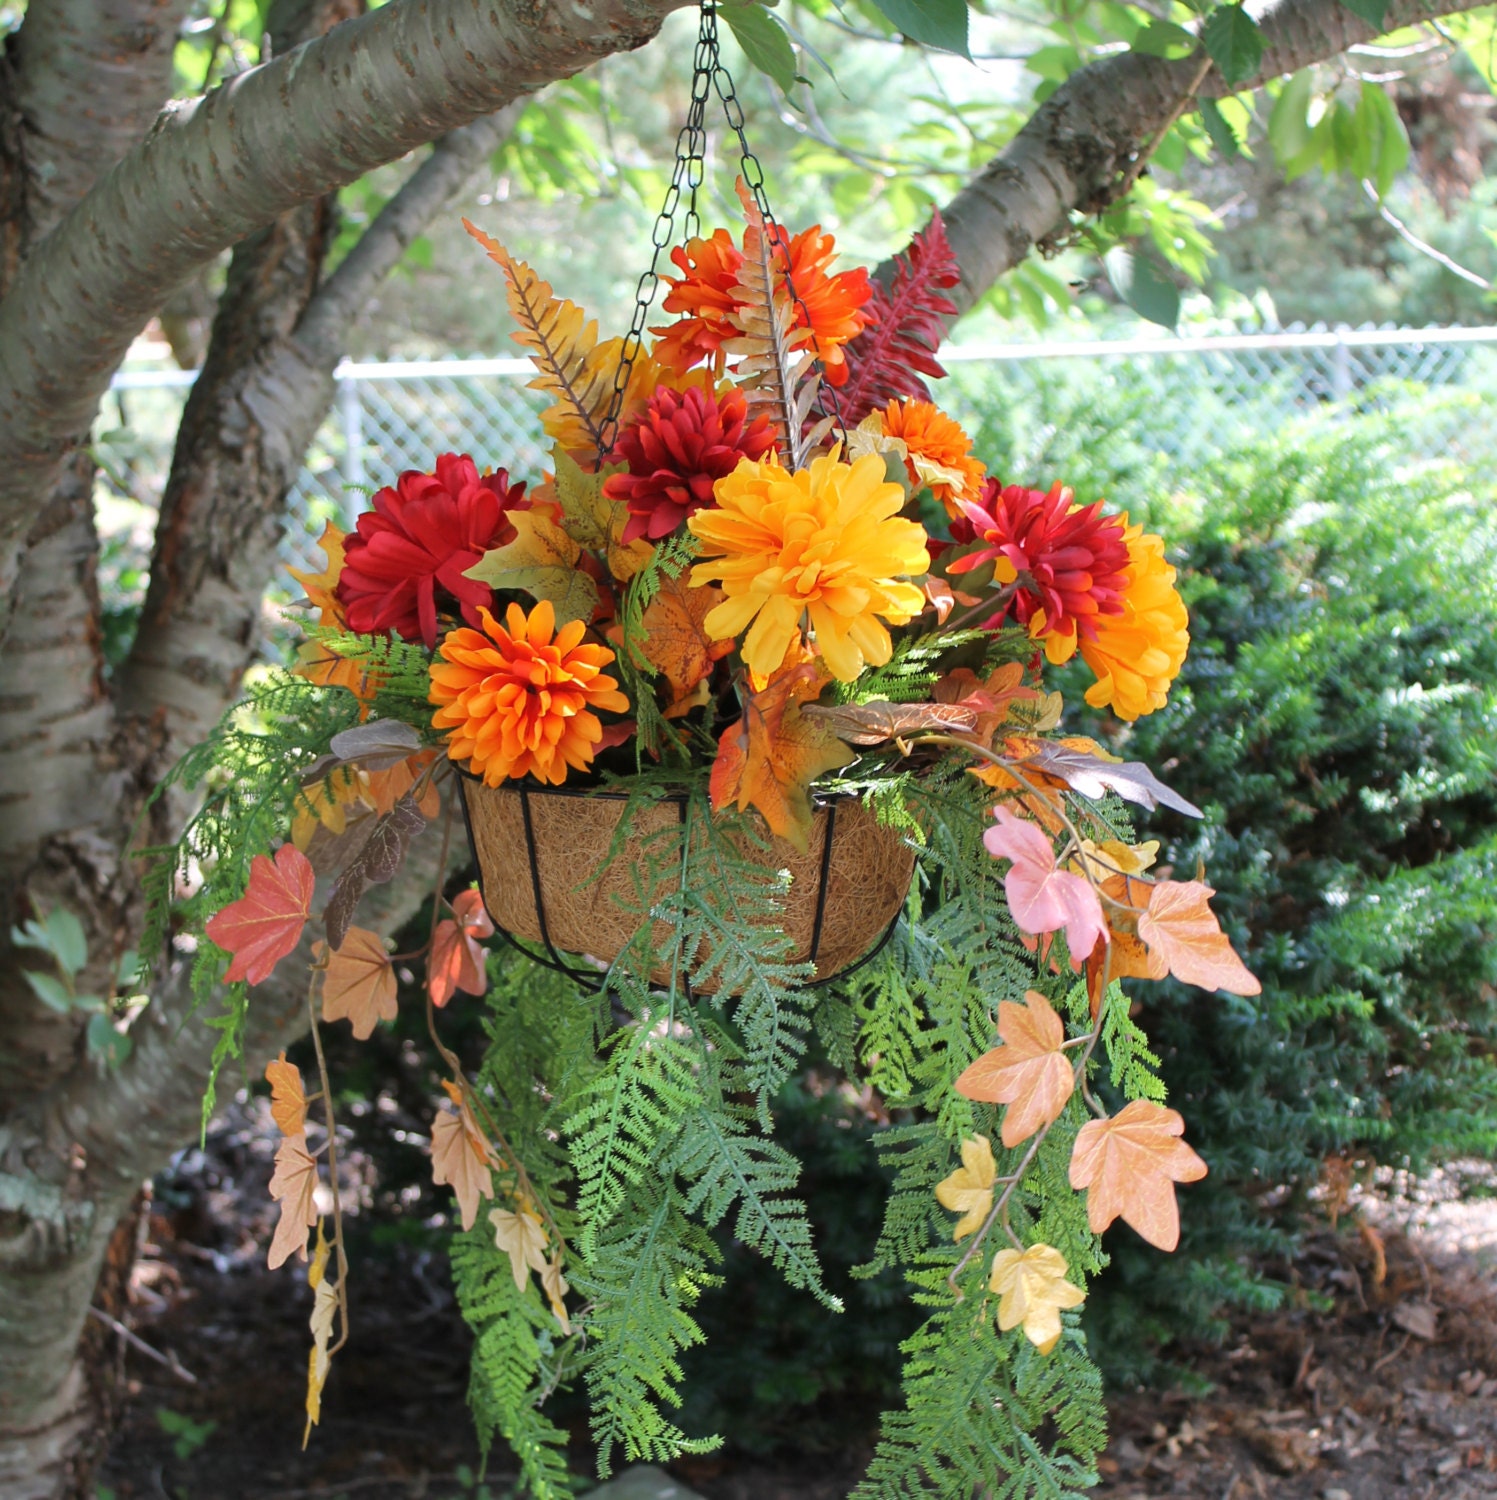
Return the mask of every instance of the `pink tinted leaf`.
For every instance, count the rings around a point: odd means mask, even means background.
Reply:
[[[1064,930],[1073,968],[1079,970],[1106,930],[1099,898],[1083,876],[1057,869],[1051,840],[1039,827],[1015,816],[1002,805],[994,809],[995,825],[984,833],[984,845],[992,856],[1013,861],[1004,881],[1010,910],[1021,931],[1035,936]]]

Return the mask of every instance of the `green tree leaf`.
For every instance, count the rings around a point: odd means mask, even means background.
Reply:
[[[1257,73],[1264,50],[1264,40],[1258,25],[1246,12],[1241,4],[1229,4],[1217,8],[1207,19],[1202,29],[1200,40],[1227,83],[1233,85],[1246,82]]]
[[[1280,165],[1285,166],[1303,152],[1310,141],[1311,129],[1308,119],[1309,106],[1313,97],[1313,74],[1308,68],[1294,74],[1282,88],[1270,114],[1267,131],[1270,144]]]
[[[728,25],[748,61],[772,80],[781,91],[788,94],[799,79],[794,48],[782,24],[759,2],[743,5],[730,4],[720,8],[718,13]]]
[[[61,1014],[67,1014],[73,1003],[73,995],[70,989],[58,976],[44,972],[27,970],[23,971],[23,976],[36,996],[49,1008]]]
[[[901,34],[920,44],[970,58],[969,33],[969,16],[967,0],[872,0],[876,7]]]
[[[1180,290],[1160,272],[1147,257],[1122,246],[1117,246],[1104,254],[1104,264],[1111,282],[1119,297],[1143,318],[1170,329],[1177,325],[1180,308]]]
[[[1232,160],[1240,154],[1240,143],[1231,126],[1224,117],[1216,100],[1202,97],[1199,101],[1199,111],[1206,129],[1218,151],[1225,160]]]
[[[1154,19],[1133,38],[1132,50],[1151,56],[1175,60],[1187,56],[1197,47],[1197,38],[1185,28],[1166,20]]]
[[[1388,0],[1340,0],[1347,10],[1381,30],[1385,23]]]

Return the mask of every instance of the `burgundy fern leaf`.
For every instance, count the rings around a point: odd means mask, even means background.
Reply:
[[[838,394],[844,422],[850,428],[895,397],[929,398],[924,376],[940,378],[947,374],[934,355],[945,334],[944,319],[958,310],[942,291],[957,284],[961,276],[938,211],[933,211],[930,223],[896,259],[891,290],[874,281],[874,295],[864,309],[873,320],[845,349],[850,375]]]

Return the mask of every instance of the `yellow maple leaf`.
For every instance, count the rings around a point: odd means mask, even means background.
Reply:
[[[1079,1306],[1084,1300],[1084,1291],[1065,1279],[1069,1268],[1061,1252],[1048,1245],[1038,1242],[1021,1253],[1014,1249],[1000,1250],[993,1260],[989,1286],[1000,1298],[998,1325],[1003,1332],[1021,1325],[1026,1336],[1043,1355],[1053,1350],[1062,1332],[1059,1310]]]
[[[334,836],[343,833],[347,825],[349,807],[363,799],[363,779],[358,771],[350,767],[337,767],[321,780],[300,789],[297,795],[291,828],[291,841],[296,848],[305,853],[317,828],[322,825]]]
[[[944,1208],[963,1215],[953,1227],[953,1241],[959,1241],[979,1228],[992,1208],[996,1166],[990,1142],[986,1137],[974,1136],[964,1140],[960,1148],[963,1165],[938,1184],[935,1190],[937,1199]]]
[[[489,551],[464,574],[499,590],[518,590],[552,603],[558,628],[574,620],[590,621],[600,599],[596,582],[578,567],[582,548],[562,527],[538,509],[508,513],[518,535],[509,544]]]
[[[320,1422],[320,1403],[331,1361],[329,1350],[335,1314],[339,1304],[337,1283],[321,1280],[316,1285],[313,1309],[309,1320],[314,1342],[310,1352],[305,1407],[307,1417],[302,1447],[306,1448],[312,1426]]]
[[[621,538],[630,518],[625,502],[609,499],[603,492],[603,485],[611,475],[625,471],[625,465],[607,466],[593,473],[587,472],[565,451],[559,447],[553,454],[555,495],[561,510],[560,527],[581,545],[605,557],[610,574],[620,582],[632,578],[648,561],[655,551],[649,543],[641,539],[625,544]]]
[[[265,1077],[272,1090],[271,1114],[283,1136],[294,1137],[304,1134],[307,1102],[299,1069],[287,1061],[283,1048],[277,1058],[266,1066]]]
[[[1065,1038],[1064,1025],[1045,996],[1036,991],[1028,991],[1023,1005],[1005,1001],[1000,1003],[998,1033],[1004,1044],[983,1055],[967,1068],[954,1084],[958,1093],[975,1100],[1006,1104],[1001,1136],[1003,1146],[1012,1148],[1057,1119],[1074,1091],[1073,1066],[1062,1049]]]
[[[547,1244],[545,1231],[540,1221],[529,1209],[522,1206],[518,1213],[500,1207],[490,1211],[489,1218],[494,1228],[496,1246],[509,1255],[516,1287],[523,1290],[527,1283],[531,1269],[545,1275],[548,1268],[545,1252]]]
[[[305,589],[309,602],[319,610],[319,625],[344,628],[345,620],[342,606],[336,597],[335,591],[345,560],[345,532],[328,520],[317,544],[324,554],[326,565],[321,574],[288,566],[287,572]]]

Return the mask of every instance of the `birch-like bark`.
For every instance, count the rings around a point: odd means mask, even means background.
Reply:
[[[360,19],[229,81],[204,99],[165,110],[146,139],[107,175],[27,259],[0,309],[0,521],[0,598],[8,599],[30,514],[48,492],[62,455],[84,435],[111,373],[134,336],[171,290],[207,260],[287,211],[614,52],[643,44],[684,0],[601,0],[588,6],[527,0],[396,0]]]

